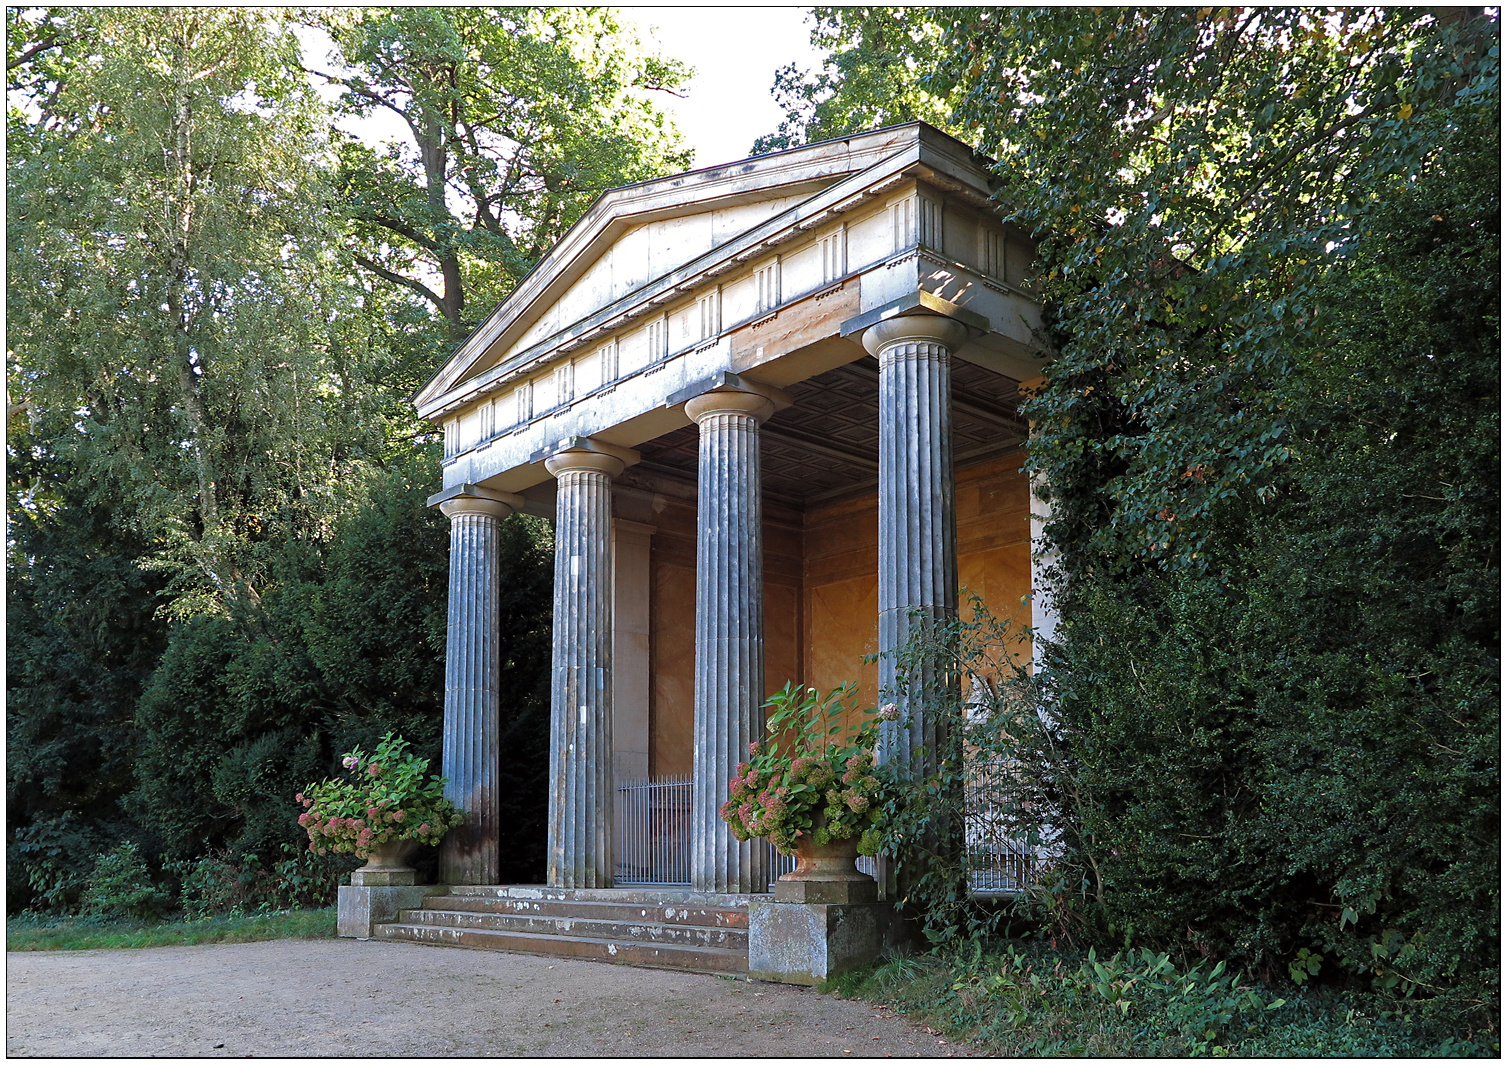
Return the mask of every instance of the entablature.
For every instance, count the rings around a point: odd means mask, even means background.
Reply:
[[[441,391],[439,385],[479,342],[480,330],[416,400],[420,414],[445,425],[445,484],[487,482],[505,491],[518,491],[548,477],[529,457],[569,436],[593,436],[628,447],[686,424],[684,414],[666,400],[695,380],[719,372],[740,373],[779,387],[864,356],[861,347],[839,335],[842,321],[920,291],[982,316],[990,326],[957,355],[1019,380],[1040,373],[1032,339],[1040,314],[1026,283],[1034,249],[1025,235],[1001,223],[990,197],[990,174],[956,140],[914,123],[869,153],[878,159],[857,173],[833,175],[822,188],[775,213],[677,267],[597,306],[584,296],[579,315],[564,303],[539,311],[493,365]],[[503,349],[510,336],[504,314],[515,296],[490,319],[493,351]],[[765,161],[756,158],[717,171],[753,175]],[[530,341],[550,317],[571,323]],[[590,269],[575,271],[576,292]],[[694,217],[697,202],[676,207]]]

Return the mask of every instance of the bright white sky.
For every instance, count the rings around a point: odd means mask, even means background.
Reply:
[[[665,55],[685,62],[697,72],[685,88],[685,99],[665,93],[651,94],[656,104],[672,115],[685,140],[695,150],[694,167],[706,167],[744,158],[758,136],[774,132],[783,116],[770,93],[776,70],[794,61],[805,71],[819,67],[823,55],[809,45],[809,15],[805,9],[730,7],[619,7],[619,16]],[[379,110],[365,121],[343,119],[341,126],[370,141],[397,139],[407,144],[408,132],[396,116]],[[328,38],[301,27],[297,29],[309,60],[327,70]],[[323,91],[332,99],[338,92],[326,87]]]
[[[809,45],[810,17],[807,9],[780,7],[637,7],[617,9],[622,20],[634,24],[646,39],[658,42],[661,52],[695,67],[696,75],[686,88],[686,100],[655,93],[656,102],[673,115],[685,139],[696,151],[694,167],[713,166],[745,157],[757,136],[774,132],[783,116],[770,93],[776,70],[794,61],[804,70],[816,69],[824,56]]]

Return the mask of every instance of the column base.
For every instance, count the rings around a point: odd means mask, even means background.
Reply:
[[[448,894],[446,885],[410,885],[339,886],[337,901],[337,936],[364,939],[371,938],[375,925],[390,922],[396,919],[400,910],[419,908],[426,897]]]
[[[870,963],[880,957],[891,907],[875,902],[831,903],[783,902],[771,899],[749,899],[749,974],[755,979],[813,986],[818,985],[835,975]]]

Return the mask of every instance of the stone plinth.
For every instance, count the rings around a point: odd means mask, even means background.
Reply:
[[[417,881],[417,871],[411,868],[402,868],[398,869],[358,869],[351,874],[351,885],[355,887],[387,887],[414,886]]]
[[[864,876],[863,880],[839,881],[788,881],[782,878],[776,881],[773,887],[774,901],[794,903],[845,904],[872,903],[878,901],[878,884],[872,877]]]
[[[371,938],[374,926],[395,920],[401,910],[419,908],[426,897],[447,894],[446,886],[430,885],[413,885],[411,870],[409,884],[339,886],[337,902],[337,933],[340,937]],[[401,875],[384,873],[376,875]]]
[[[749,902],[749,973],[755,979],[815,986],[837,974],[866,965],[880,956],[890,907],[876,902],[831,903],[789,902],[754,897]],[[801,887],[811,889],[825,885],[806,881]],[[844,888],[857,885],[834,884],[825,886]]]

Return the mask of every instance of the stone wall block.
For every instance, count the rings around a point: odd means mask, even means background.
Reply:
[[[881,954],[892,909],[879,903],[807,904],[761,899],[749,903],[749,973],[756,979],[812,986],[818,985],[835,975],[874,962]]]

